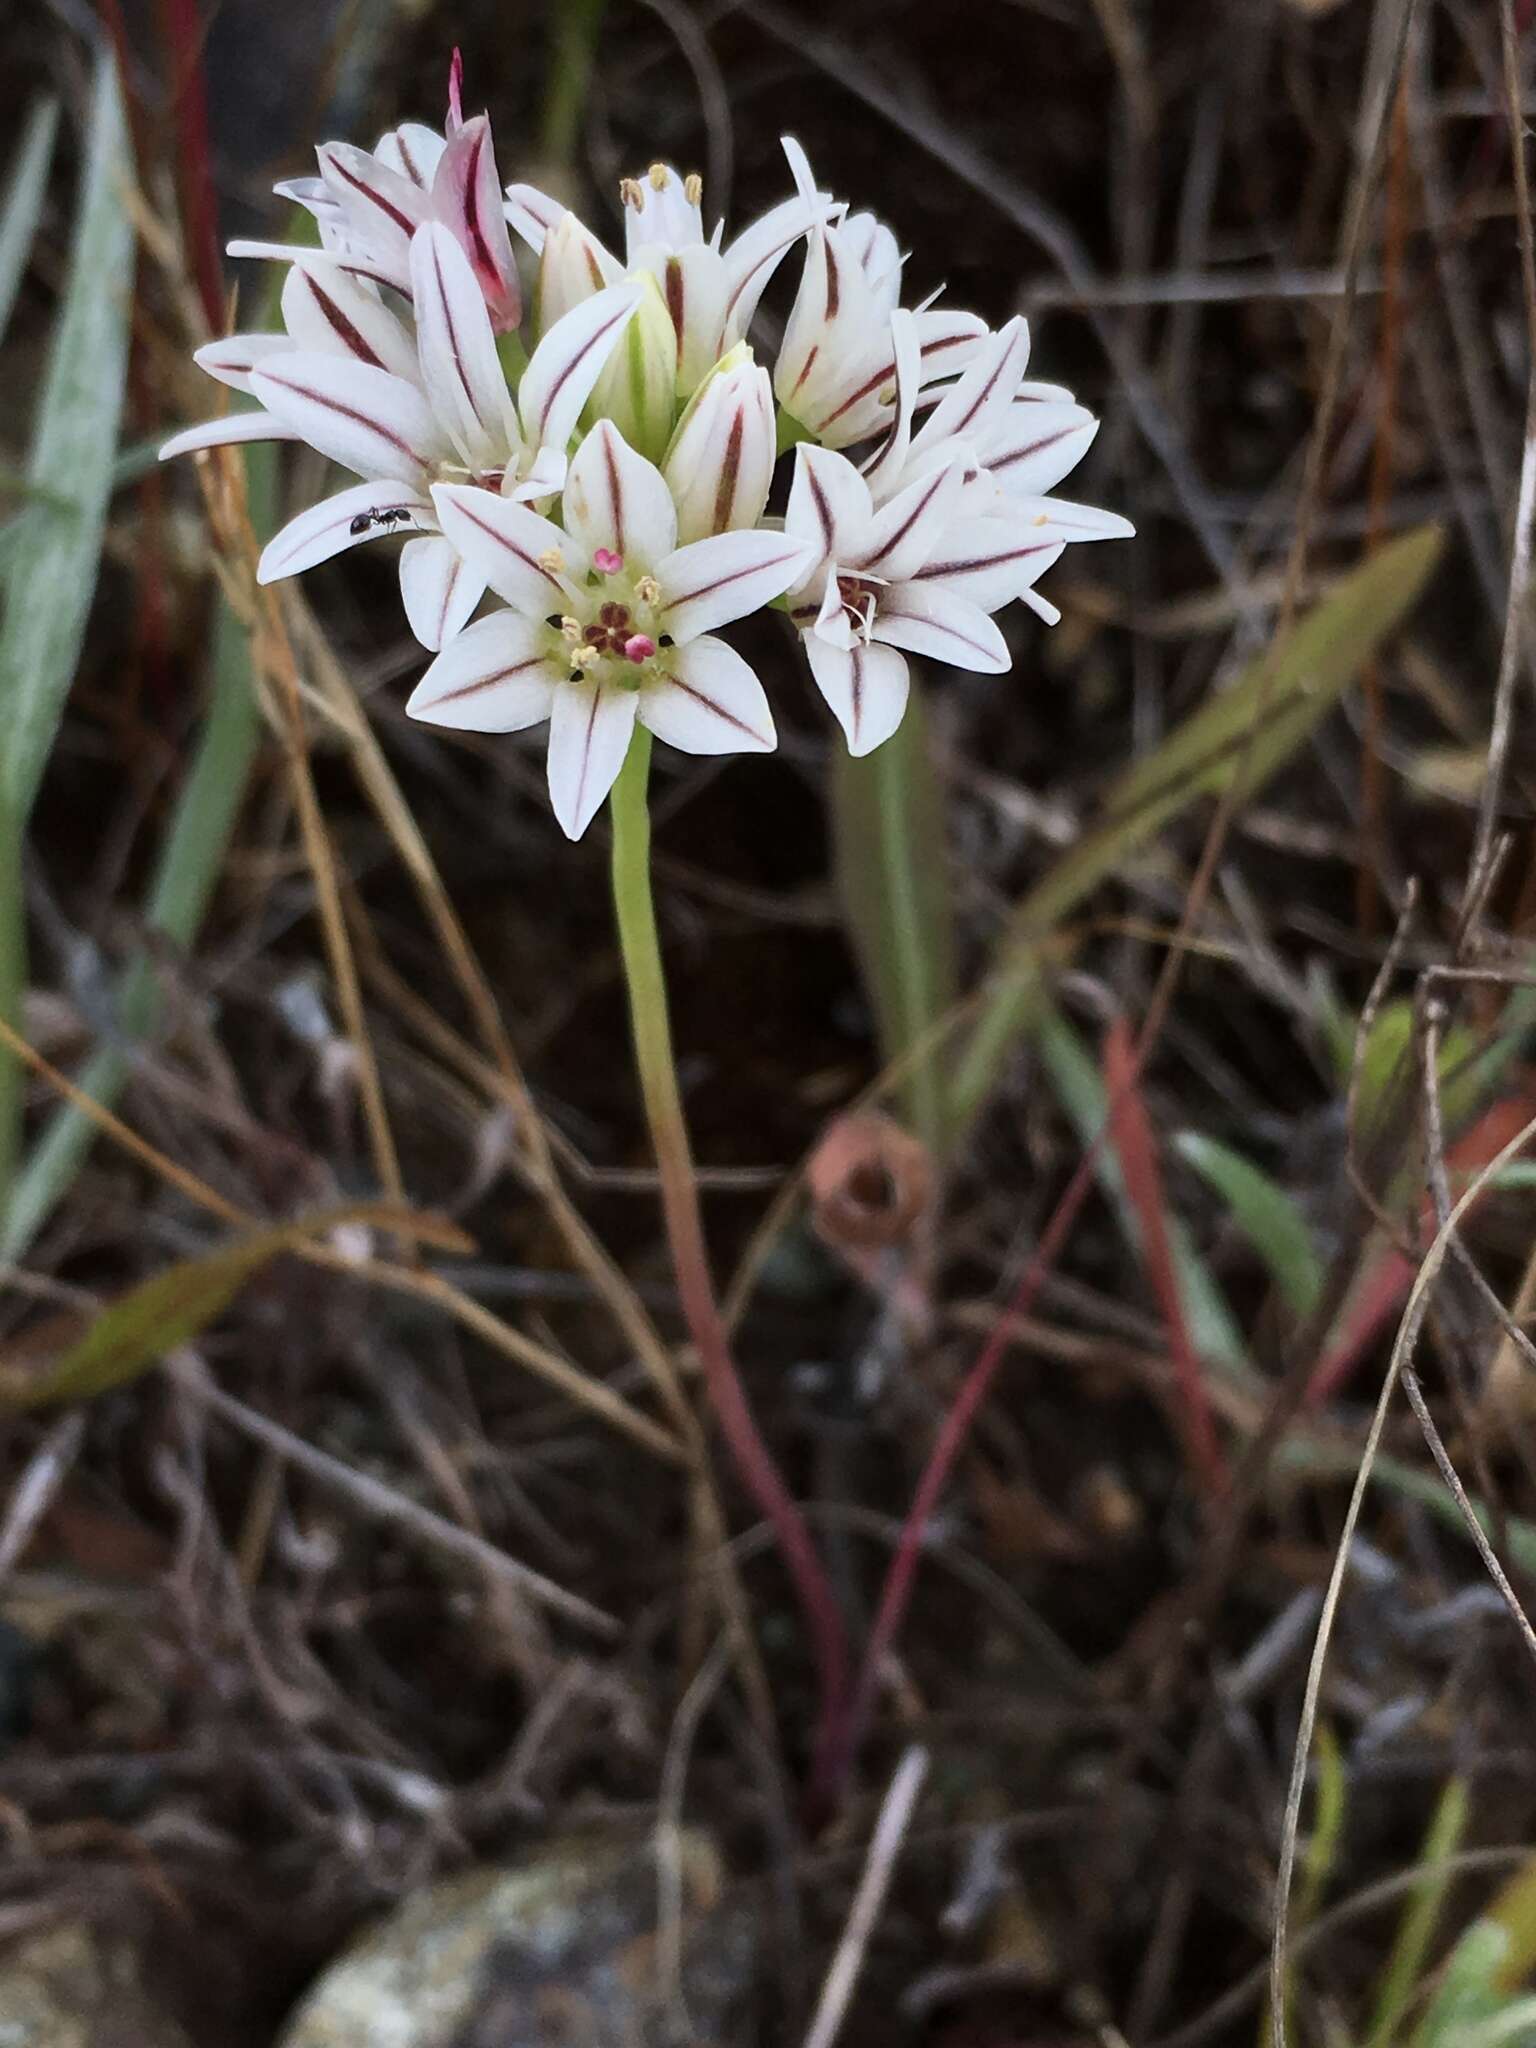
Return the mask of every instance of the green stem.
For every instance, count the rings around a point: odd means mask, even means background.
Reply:
[[[732,1356],[711,1279],[689,1141],[677,1077],[651,883],[648,781],[652,737],[639,727],[611,797],[613,893],[639,1080],[660,1180],[664,1213],[682,1311],[701,1363],[711,1404],[744,1480],[775,1535],[795,1585],[818,1663],[823,1719],[840,1713],[846,1677],[846,1647],[840,1613],[805,1523],[758,1428]]]
[[[554,0],[551,9],[551,51],[546,87],[542,142],[544,158],[565,168],[572,163],[588,96],[596,46],[606,0]]]

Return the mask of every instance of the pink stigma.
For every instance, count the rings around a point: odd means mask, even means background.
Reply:
[[[650,636],[643,634],[635,634],[626,640],[623,651],[626,658],[633,663],[639,665],[656,653],[656,644]]]
[[[450,127],[455,130],[462,125],[462,91],[463,63],[461,50],[456,46],[452,56],[449,81],[449,107]]]
[[[593,559],[594,565],[603,576],[617,574],[623,568],[623,557],[617,552],[604,546],[594,550]]]

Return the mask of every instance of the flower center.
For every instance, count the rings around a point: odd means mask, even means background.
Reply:
[[[568,662],[570,681],[589,680],[610,687],[640,689],[659,650],[672,643],[657,627],[661,595],[655,580],[646,573],[626,575],[622,559],[614,550],[595,549],[594,565],[569,614],[552,614],[547,623],[558,639],[556,658]]]
[[[837,580],[838,594],[848,620],[867,642],[870,637],[879,601],[879,581],[854,575],[840,575]]]

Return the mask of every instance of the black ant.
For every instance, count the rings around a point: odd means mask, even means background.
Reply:
[[[360,536],[376,526],[388,529],[413,522],[414,514],[410,507],[396,506],[361,512],[351,520],[349,531],[352,536]]]

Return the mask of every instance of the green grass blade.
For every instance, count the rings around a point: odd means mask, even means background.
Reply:
[[[0,340],[4,337],[24,272],[44,201],[58,122],[58,103],[50,97],[35,102],[28,116],[0,204]]]
[[[1240,797],[1249,798],[1296,751],[1415,602],[1441,553],[1442,535],[1428,526],[1394,541],[1345,578],[1273,648],[1259,657],[1235,685],[1207,703],[1113,786],[1097,822],[1016,908],[969,1038],[962,1047],[951,1088],[955,1123],[963,1129],[978,1114],[1031,1011],[1042,948],[1060,922],[1155,833],[1200,798],[1225,791],[1241,769]]]
[[[125,203],[130,169],[123,107],[111,56],[99,57],[88,122],[84,165],[69,267],[32,439],[27,478],[39,489],[0,565],[0,812],[6,822],[0,852],[0,943],[7,957],[0,993],[14,1019],[24,979],[21,850],[28,818],[76,668],[97,575],[125,382],[134,238]],[[0,1191],[9,1190],[20,1131],[21,1077],[14,1059],[0,1059]]]
[[[98,60],[88,128],[86,162],[66,286],[37,417],[28,472],[31,481],[54,501],[40,499],[29,508],[24,532],[6,559],[0,637],[0,711],[7,740],[0,761],[0,782],[18,830],[24,828],[72,682],[95,583],[118,434],[127,354],[134,236],[124,202],[130,173],[123,108],[111,57]]]
[[[1255,1379],[1240,1330],[1223,1295],[1176,1218],[1168,1218],[1168,1234],[1186,1320],[1198,1354],[1241,1383],[1252,1384]],[[1034,1037],[1047,1078],[1084,1146],[1092,1143],[1104,1127],[1108,1105],[1098,1067],[1071,1024],[1043,999],[1034,1024]],[[1126,1240],[1139,1249],[1139,1225],[1111,1146],[1101,1147],[1096,1170],[1101,1188],[1113,1206]]]
[[[901,1098],[910,1124],[936,1154],[944,1150],[946,1093],[940,1062],[942,1022],[958,997],[941,790],[932,765],[926,714],[916,686],[897,733],[872,753],[856,760],[839,747],[831,787],[837,878],[849,928],[876,1014],[883,1058],[901,1069]]]
[[[1174,1136],[1174,1149],[1224,1200],[1238,1229],[1263,1261],[1283,1299],[1298,1318],[1304,1318],[1319,1299],[1323,1283],[1323,1266],[1308,1224],[1298,1204],[1285,1189],[1236,1151],[1200,1133],[1185,1131]]]
[[[1397,2048],[1403,2037],[1403,2021],[1410,2010],[1424,1976],[1431,1942],[1451,1882],[1446,1866],[1459,1847],[1468,1821],[1468,1795],[1464,1780],[1453,1776],[1445,1785],[1424,1844],[1419,1873],[1383,1975],[1365,2048]]]

